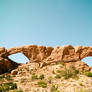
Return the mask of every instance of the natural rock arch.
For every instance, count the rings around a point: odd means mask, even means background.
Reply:
[[[82,61],[86,63],[88,66],[92,67],[92,56],[89,56],[82,59]]]
[[[23,56],[25,55],[21,53],[17,53],[15,54],[9,55],[8,58],[11,59],[11,60],[16,62],[17,63],[26,64],[27,61],[28,63],[29,59],[25,56]]]
[[[1,70],[2,73],[5,66],[6,67],[5,71],[6,71],[10,68],[17,67],[19,64],[15,62],[14,62],[8,58],[9,56],[13,54],[20,53],[24,54],[29,60],[29,62],[27,63],[36,62],[38,63],[43,62],[44,64],[44,61],[46,65],[46,63],[48,64],[52,62],[53,62],[57,61],[56,62],[60,61],[65,62],[75,62],[80,61],[84,58],[90,56],[92,56],[92,47],[84,46],[86,47],[80,46],[73,47],[72,45],[62,46],[58,46],[55,48],[42,46],[32,45],[29,45],[25,46],[17,47],[6,49],[4,47],[0,47],[0,63],[1,67],[3,64],[4,68],[3,66]]]
[[[82,46],[78,46],[74,47],[70,45],[64,46],[59,46],[54,49],[55,48],[42,46],[33,45],[29,45],[27,46],[18,47],[7,49],[8,56],[14,54],[18,53],[22,53],[31,61],[35,61],[40,62],[45,59],[49,60],[47,61],[52,60],[57,61],[61,61],[61,60],[66,62],[73,61],[81,60],[86,57],[88,56],[92,56],[92,47],[87,47],[89,46],[84,47]]]
[[[81,46],[76,46],[75,48],[76,52],[75,50],[76,54],[79,53],[79,56],[80,60],[81,60],[86,57],[91,56],[92,56],[92,47],[86,46],[85,47]]]
[[[45,59],[49,56],[50,56],[51,53],[53,49],[52,47],[39,46],[35,45],[30,45],[26,46],[18,47],[7,49],[8,56],[14,54],[19,53],[23,53],[29,60],[29,62],[40,62]]]

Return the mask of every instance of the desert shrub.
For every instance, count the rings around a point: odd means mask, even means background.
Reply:
[[[92,77],[92,73],[90,72],[84,72],[84,76],[85,75],[89,77]]]
[[[85,90],[80,89],[82,90],[79,90],[79,92],[89,92]]]
[[[60,92],[60,90],[58,90],[58,86],[56,85],[52,85],[51,90],[50,88],[50,92]]]
[[[5,92],[11,90],[17,89],[17,87],[16,83],[10,82],[6,83],[5,83],[1,85],[0,86],[0,92]]]
[[[62,73],[62,70],[58,70],[55,72],[59,73]]]
[[[77,77],[77,73],[75,73],[75,71],[70,70],[66,70],[64,77],[65,79],[72,78],[76,78]]]
[[[0,87],[0,92],[3,92],[3,90],[1,86]]]
[[[12,77],[16,77],[16,75],[12,75]]]
[[[14,91],[16,92],[23,92],[21,89],[19,90]]]
[[[21,83],[25,82],[26,78],[21,78],[20,83]]]
[[[38,76],[34,74],[33,74],[31,78],[31,80],[37,80],[38,78]]]
[[[60,77],[61,79],[61,75],[60,74],[56,74],[55,78],[59,79]]]
[[[27,72],[28,71],[29,73],[30,69],[29,68],[25,68]]]
[[[52,80],[52,77],[50,77],[52,76],[48,77],[48,81],[51,85]]]
[[[71,76],[72,78],[72,74],[71,70],[67,69],[59,71],[58,70],[59,75],[58,73],[56,77],[59,78],[61,78],[61,76],[65,78],[66,79],[70,78]]]
[[[4,78],[9,81],[9,80],[13,80],[10,75],[8,75]]]
[[[62,61],[60,61],[56,64],[59,64],[64,65],[64,62]]]
[[[19,68],[18,67],[18,71],[23,71],[23,69]]]
[[[3,86],[11,90],[16,89],[17,89],[17,87],[16,83],[10,82],[6,83],[3,85]]]
[[[83,86],[82,82],[79,82],[79,85],[82,86]]]
[[[4,78],[6,77],[4,75],[0,75],[0,80]]]
[[[77,74],[79,73],[79,70],[75,70],[74,73]]]
[[[39,87],[46,88],[47,87],[47,83],[44,81],[39,81],[38,84]]]
[[[76,92],[92,92],[83,88],[79,89],[76,89]]]
[[[52,74],[55,74],[55,71],[53,69]]]
[[[41,74],[39,77],[39,79],[42,79],[40,80],[44,79],[44,74]]]
[[[11,92],[23,92],[23,90],[21,89],[15,89],[17,90],[8,91]]]
[[[57,70],[57,73],[60,73],[55,75],[57,76],[54,77],[59,78],[64,77],[64,79],[73,78],[79,77],[76,75],[80,72],[77,70],[76,70],[72,67],[71,67],[67,69],[66,68],[63,70]]]

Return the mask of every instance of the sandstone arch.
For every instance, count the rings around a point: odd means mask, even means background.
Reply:
[[[18,53],[10,55],[9,54],[8,58],[17,63],[25,64],[30,60],[25,56],[23,56],[25,55],[21,53]]]
[[[92,56],[88,56],[84,58],[80,61],[82,61],[88,65],[88,66],[92,67]]]
[[[23,53],[29,60],[30,62],[34,61],[32,62],[36,61],[34,62],[39,62],[48,57],[48,55],[49,57],[53,49],[52,47],[39,46],[35,45],[29,45],[27,46],[18,47],[7,49],[8,56],[14,54],[19,53]]]
[[[20,53],[21,53],[25,55],[29,60],[28,64],[29,63],[34,62],[39,62],[37,63],[42,62],[48,63],[57,61],[58,63],[58,61],[67,62],[75,62],[80,61],[84,58],[88,56],[92,56],[92,47],[86,46],[82,47],[84,46],[78,46],[74,47],[71,45],[63,46],[59,46],[55,48],[42,46],[33,45],[29,45],[25,46],[17,47],[6,49],[4,47],[0,47],[0,65],[3,65],[8,66],[8,61],[9,63],[11,67],[11,68],[16,65],[16,66],[20,65],[16,63],[17,62],[11,63],[14,62],[7,57],[13,54]],[[8,70],[9,66],[8,68],[5,70]],[[7,64],[6,62],[7,60]]]
[[[84,47],[82,46],[78,46],[74,47],[70,45],[64,46],[59,46],[55,48],[42,46],[32,45],[28,45],[26,46],[16,47],[7,49],[7,50],[4,48],[0,48],[0,58],[4,58],[9,56],[10,55],[18,53],[22,53],[23,54],[28,58],[30,62],[35,62],[33,61],[40,62],[44,60],[51,61],[51,60],[54,61],[52,60],[57,61],[62,61],[66,62],[75,61],[81,60],[86,57],[88,56],[92,56],[92,47],[87,47],[89,46]]]
[[[79,53],[79,56],[80,60],[81,60],[86,57],[91,56],[92,56],[92,47],[86,46],[85,47],[81,46],[76,46],[75,48],[76,52],[75,50],[76,54]]]

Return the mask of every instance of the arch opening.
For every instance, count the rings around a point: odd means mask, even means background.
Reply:
[[[89,57],[85,57],[84,59],[81,60],[84,62],[89,66],[92,67],[92,56],[87,56]]]
[[[13,60],[13,61],[18,63],[22,63],[27,64],[25,63],[29,61],[29,60],[24,54],[20,53],[15,53],[17,54],[13,54],[9,56],[8,55],[9,59]]]

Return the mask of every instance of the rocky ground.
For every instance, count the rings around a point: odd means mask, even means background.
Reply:
[[[12,73],[7,73],[0,75],[0,92],[92,92],[91,86],[92,84],[92,75],[91,70],[87,70],[90,68],[84,68],[84,64],[87,67],[85,63],[81,62],[81,64],[79,64],[79,68],[80,66],[81,68],[82,69],[78,68],[78,61],[77,64],[77,68],[75,67],[76,63],[65,63],[59,62],[57,63],[53,63],[49,65],[42,67],[37,63],[33,63],[25,64],[20,65],[18,68],[12,71],[10,72]],[[12,83],[7,85],[6,83]],[[83,70],[84,69],[86,70]]]

